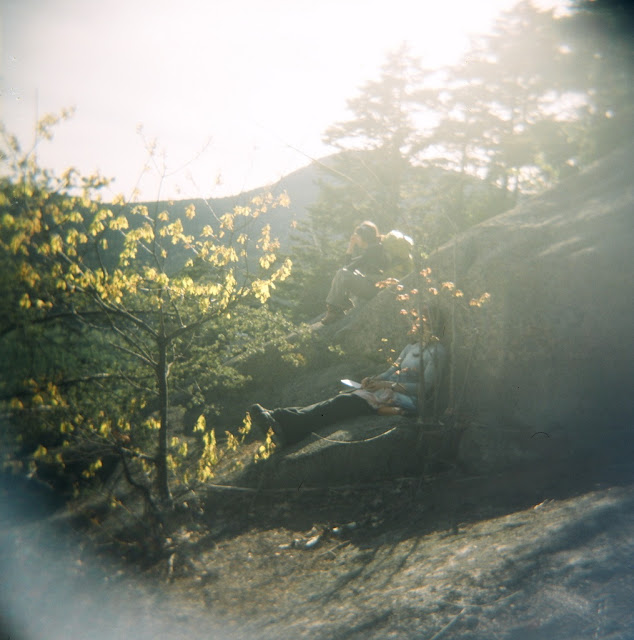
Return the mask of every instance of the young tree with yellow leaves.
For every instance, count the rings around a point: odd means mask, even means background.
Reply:
[[[81,379],[98,383],[91,391],[96,413],[88,417],[71,405],[73,395],[67,392],[68,381],[54,378],[32,381],[28,400],[13,398],[10,409],[15,413],[32,408],[33,403],[64,411],[59,427],[66,445],[80,432],[120,455],[125,465],[132,459],[142,460],[155,478],[155,487],[143,486],[148,498],[156,491],[163,504],[171,503],[169,471],[172,456],[169,425],[170,373],[174,363],[186,357],[186,345],[196,338],[197,332],[210,321],[227,315],[237,305],[249,300],[265,302],[276,284],[290,275],[291,261],[276,258],[277,243],[271,238],[268,225],[261,226],[258,239],[251,238],[255,220],[269,209],[287,205],[287,197],[262,196],[218,218],[212,217],[199,235],[186,233],[187,221],[198,215],[193,205],[188,208],[184,219],[171,215],[169,211],[143,205],[127,205],[121,198],[109,205],[102,202],[98,193],[105,183],[100,177],[83,178],[71,169],[59,178],[38,167],[32,154],[22,153],[16,141],[3,132],[4,177],[0,181],[0,260],[10,274],[8,305],[0,318],[0,337],[8,339],[16,329],[41,324],[62,326],[69,338],[74,331],[88,331],[106,352],[101,358],[110,368]],[[148,404],[154,399],[158,417],[147,418],[143,428],[131,422],[132,408]],[[93,462],[93,472],[102,463],[99,456]],[[148,441],[148,432],[157,434]]]

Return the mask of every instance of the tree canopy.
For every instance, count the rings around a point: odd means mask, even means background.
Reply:
[[[324,299],[327,285],[324,274],[332,273],[342,255],[346,236],[364,218],[376,222],[383,233],[398,227],[415,238],[419,252],[428,253],[462,229],[514,206],[523,198],[541,192],[587,165],[621,140],[625,131],[631,131],[633,53],[630,11],[623,2],[578,1],[570,12],[559,15],[524,0],[499,16],[490,33],[475,38],[461,62],[445,69],[428,69],[404,46],[388,54],[376,80],[364,84],[348,102],[349,118],[327,128],[323,138],[337,153],[323,162],[319,198],[309,212],[309,219],[296,235],[295,272],[291,290],[303,314],[317,312],[314,299]]]

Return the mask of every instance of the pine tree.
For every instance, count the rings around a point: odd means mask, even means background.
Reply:
[[[413,174],[413,162],[420,145],[415,120],[416,102],[412,97],[421,73],[419,62],[410,55],[406,45],[389,54],[378,79],[365,84],[357,96],[348,102],[351,119],[332,125],[325,131],[324,141],[338,151],[322,163],[319,200],[310,208],[308,221],[300,228],[296,238],[297,248],[293,256],[294,274],[291,293],[302,316],[318,313],[321,308],[334,270],[338,267],[346,247],[347,238],[358,223],[367,219],[376,223],[383,233],[403,223],[405,208],[403,198]]]
[[[339,151],[324,183],[322,195],[312,213],[313,221],[337,225],[333,228],[346,234],[358,221],[371,218],[383,231],[398,224],[402,213],[402,197],[419,143],[419,132],[415,123],[417,104],[413,96],[422,72],[418,60],[411,56],[406,45],[388,55],[378,80],[368,82],[348,104],[352,118],[329,127],[325,133],[324,141]]]
[[[561,20],[569,60],[567,77],[570,90],[580,93],[584,98],[581,123],[574,132],[580,146],[577,163],[583,165],[600,157],[627,139],[634,127],[634,10],[628,0],[576,0],[570,15]]]
[[[574,153],[574,147],[567,143],[565,132],[566,122],[558,116],[558,103],[564,94],[565,56],[553,12],[536,9],[530,2],[522,1],[513,10],[504,13],[496,23],[493,32],[474,43],[463,64],[452,69],[449,74],[443,121],[437,132],[439,142],[454,152],[459,170],[485,174],[489,183],[497,185],[505,196],[504,207],[514,206],[520,194],[536,192],[552,184],[557,172]],[[550,150],[546,144],[548,140],[555,143]]]

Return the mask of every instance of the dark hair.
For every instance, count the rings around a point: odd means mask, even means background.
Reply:
[[[380,239],[380,235],[377,226],[373,223],[369,221],[365,221],[356,226],[355,232],[358,236],[368,244],[376,244]]]

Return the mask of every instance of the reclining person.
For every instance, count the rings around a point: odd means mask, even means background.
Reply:
[[[325,317],[321,320],[322,324],[330,324],[342,318],[345,310],[351,306],[350,297],[370,298],[376,291],[376,284],[381,278],[387,263],[378,229],[375,224],[369,221],[364,221],[356,227],[352,235],[345,255],[347,261],[344,267],[340,268],[333,278],[329,293],[326,299],[327,312]]]
[[[249,410],[252,423],[260,432],[259,436],[263,438],[268,431],[272,429],[274,442],[279,447],[299,442],[313,432],[333,423],[365,415],[417,415],[419,387],[423,387],[426,397],[437,389],[440,383],[446,359],[446,350],[436,336],[430,335],[427,340],[423,339],[424,388],[420,383],[419,377],[421,340],[419,334],[421,330],[418,324],[409,332],[413,339],[403,350],[393,366],[378,375],[363,379],[361,388],[350,392],[346,392],[308,406],[268,409],[258,404],[252,405]]]

